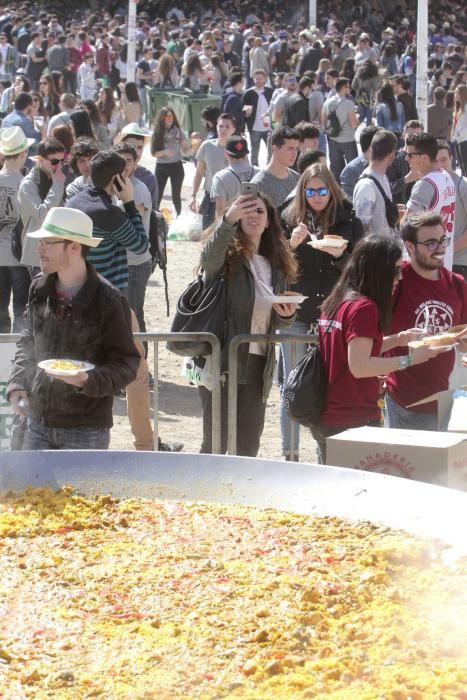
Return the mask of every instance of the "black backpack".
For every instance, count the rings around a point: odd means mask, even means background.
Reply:
[[[385,205],[385,212],[388,225],[390,228],[394,228],[398,225],[399,219],[399,211],[397,205],[390,199],[388,197],[381,185],[376,178],[368,174],[362,174],[359,179],[370,179],[374,183],[381,194],[383,198]]]
[[[167,312],[167,316],[170,316],[169,307],[168,285],[167,276],[167,244],[168,226],[164,217],[160,212],[153,209],[150,214],[149,231],[149,249],[152,260],[152,267],[153,271],[158,265],[162,272],[164,281]]]
[[[342,129],[340,122],[336,113],[338,104],[335,109],[329,112],[325,119],[324,132],[327,135],[334,138],[338,136],[341,133]]]
[[[326,390],[327,382],[319,345],[313,345],[305,355],[290,372],[285,382],[283,390],[283,404],[288,415],[291,419],[306,427],[317,425],[326,402]]]

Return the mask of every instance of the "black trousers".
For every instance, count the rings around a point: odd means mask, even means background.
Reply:
[[[166,184],[169,178],[171,183],[172,197],[174,205],[177,215],[180,215],[182,207],[181,200],[181,193],[184,176],[184,169],[181,161],[170,163],[156,163],[155,174],[158,186],[158,191],[159,195],[158,202],[158,209],[160,209],[160,205]]]
[[[266,404],[263,400],[263,373],[266,361],[266,357],[250,354],[248,360],[247,384],[238,384],[237,419],[237,455],[255,457],[258,452],[264,425]],[[200,453],[212,453],[212,396],[210,391],[204,387],[199,387],[199,393],[201,400],[203,412],[203,440]],[[221,388],[221,451],[224,455],[227,450],[228,394],[227,383]]]

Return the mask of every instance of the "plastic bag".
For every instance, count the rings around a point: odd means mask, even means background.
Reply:
[[[198,241],[201,239],[202,227],[202,217],[201,215],[190,212],[183,213],[172,222],[169,227],[168,240],[183,240]]]

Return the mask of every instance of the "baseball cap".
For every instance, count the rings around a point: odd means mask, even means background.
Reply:
[[[249,154],[249,151],[247,141],[243,137],[236,135],[238,136],[233,136],[227,140],[225,148],[225,152],[229,154],[232,158],[242,158]]]

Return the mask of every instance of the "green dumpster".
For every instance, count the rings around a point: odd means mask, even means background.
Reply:
[[[214,95],[189,95],[188,97],[190,117],[191,120],[190,125],[190,133],[194,131],[201,133],[204,138],[207,135],[207,131],[202,121],[201,112],[207,107],[211,106],[220,108],[222,102],[221,97]]]
[[[154,123],[154,119],[158,111],[163,107],[167,106],[173,109],[177,117],[179,124],[188,136],[194,131],[202,133],[203,138],[208,134],[202,120],[201,114],[205,107],[212,106],[221,107],[221,97],[213,95],[203,95],[195,94],[182,88],[178,89],[163,90],[155,88],[146,88],[148,123],[151,129]]]
[[[152,128],[154,124],[154,119],[158,111],[163,107],[168,106],[169,102],[169,95],[172,93],[186,93],[186,91],[182,88],[163,89],[146,87],[146,106],[147,122],[149,127]]]

